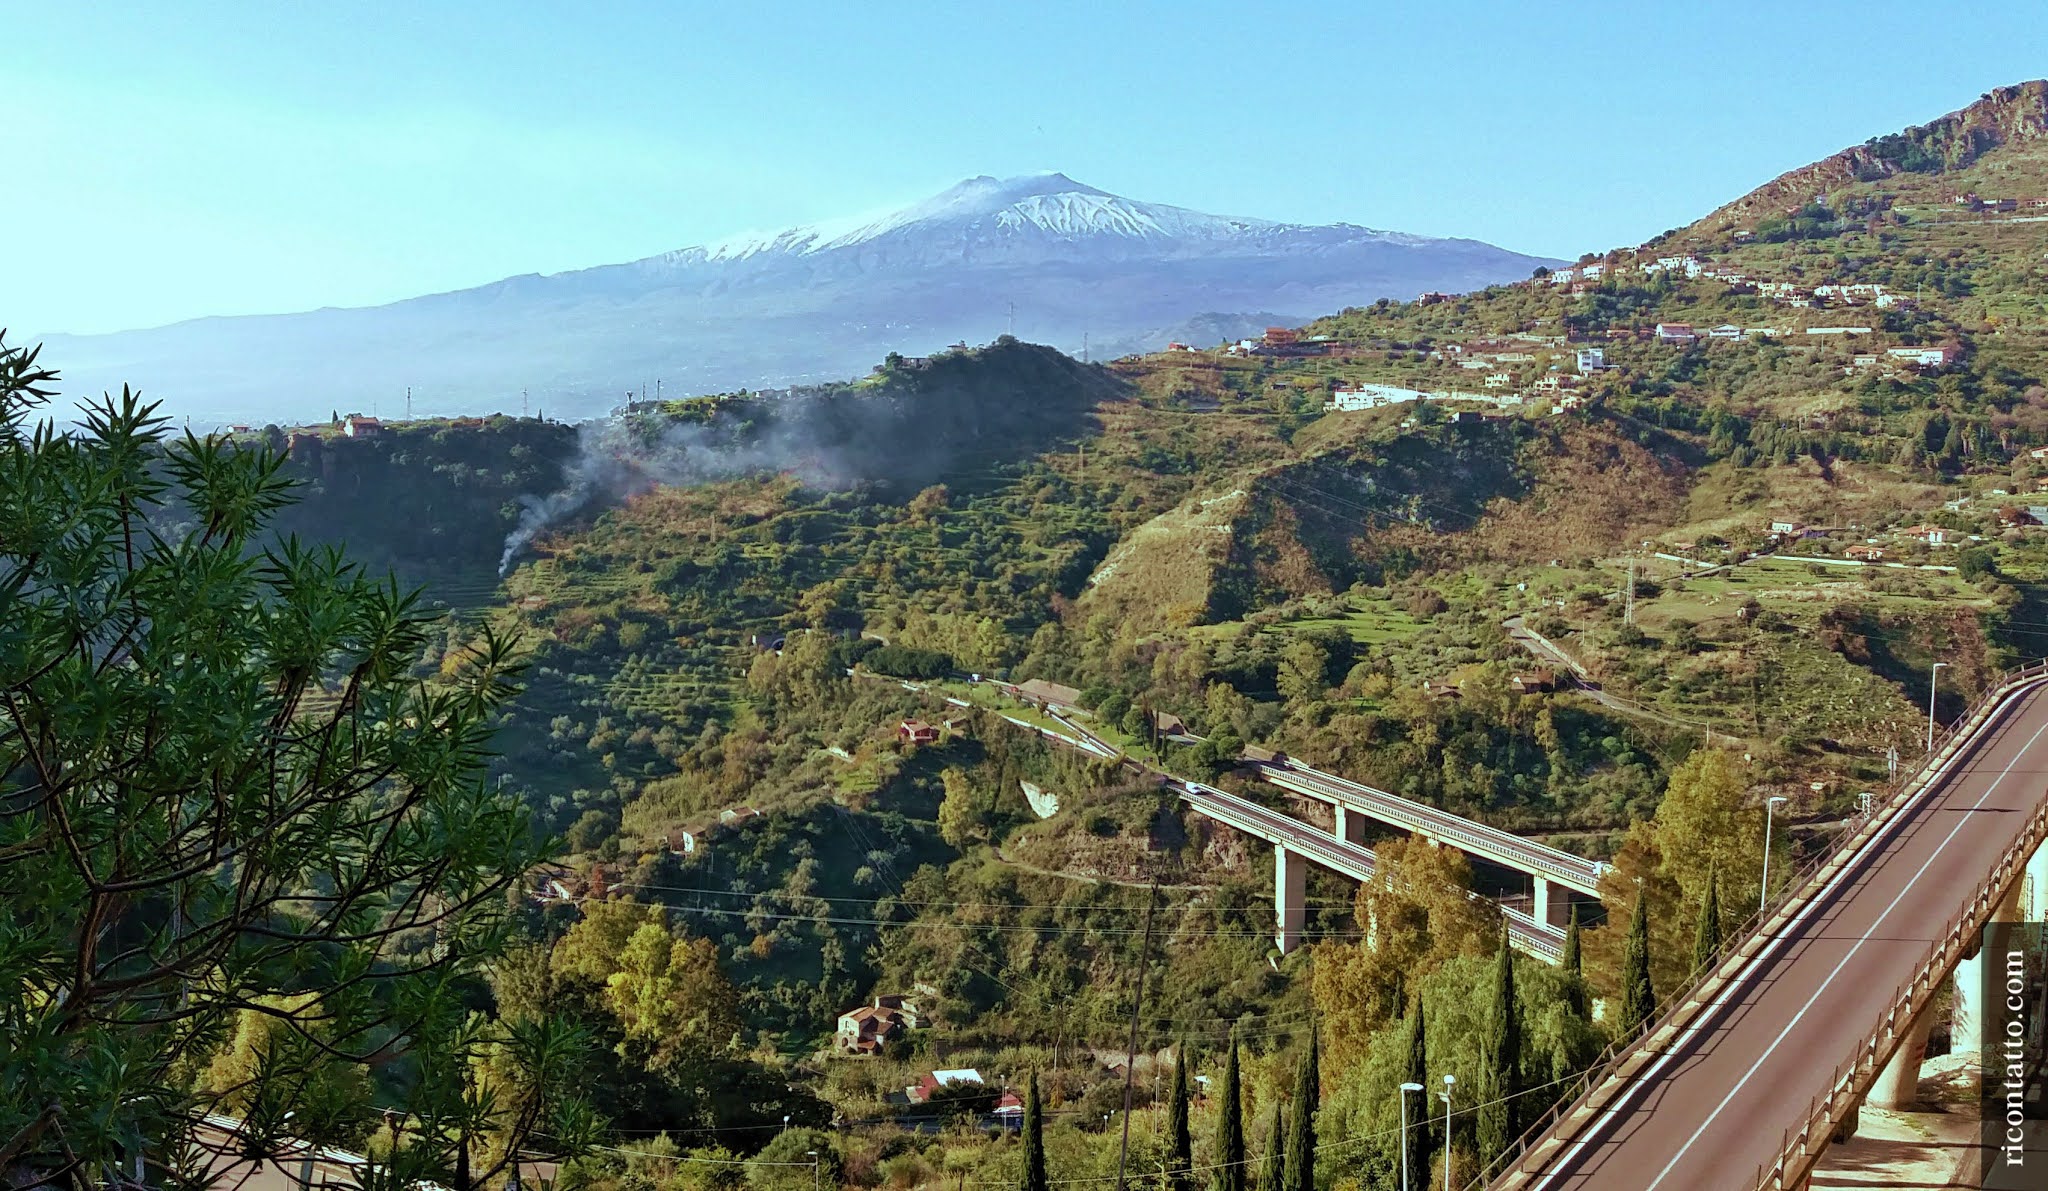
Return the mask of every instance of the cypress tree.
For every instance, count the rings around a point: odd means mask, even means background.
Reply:
[[[1319,1059],[1316,1027],[1311,1025],[1309,1042],[1298,1069],[1294,1095],[1290,1108],[1282,1191],[1315,1191],[1314,1165],[1316,1145],[1315,1118],[1319,1097]]]
[[[1217,1136],[1217,1172],[1214,1181],[1215,1191],[1247,1191],[1247,1170],[1242,1116],[1241,1081],[1238,1042],[1234,1032],[1230,1040],[1222,1088]]]
[[[1497,958],[1494,1000],[1483,1052],[1489,1079],[1477,1116],[1477,1144],[1482,1161],[1489,1161],[1504,1151],[1518,1136],[1516,1128],[1521,1090],[1521,1022],[1513,970],[1513,952],[1503,933]]]
[[[1623,987],[1622,1025],[1623,1032],[1631,1032],[1655,1015],[1656,999],[1651,979],[1646,894],[1639,890],[1625,944],[1622,979]]]
[[[1560,968],[1564,977],[1563,998],[1568,1009],[1582,1021],[1590,1021],[1587,986],[1584,981],[1580,922],[1577,907],[1574,905],[1564,944]]]
[[[1186,1047],[1182,1044],[1175,1047],[1175,1060],[1168,1120],[1167,1191],[1193,1191],[1192,1164],[1192,1144],[1189,1123],[1189,1088],[1185,1057]]]
[[[1271,1116],[1267,1135],[1261,1156],[1258,1191],[1282,1191],[1285,1141],[1284,1107],[1276,1102]]]
[[[1694,955],[1694,967],[1695,973],[1712,961],[1722,942],[1717,873],[1710,869],[1708,890],[1702,902],[1696,932]]]
[[[1048,1181],[1042,1134],[1042,1112],[1036,1070],[1029,1075],[1023,1127],[1024,1167],[1021,1191],[1048,1191]]]
[[[1418,995],[1414,999],[1413,1010],[1409,1018],[1408,1052],[1405,1081],[1421,1085],[1425,1089],[1409,1121],[1408,1136],[1403,1140],[1408,1147],[1410,1172],[1421,1172],[1425,1177],[1429,1168],[1430,1138],[1430,1101],[1428,1089],[1425,1020],[1422,998]],[[1411,1093],[1402,1092],[1403,1105]]]

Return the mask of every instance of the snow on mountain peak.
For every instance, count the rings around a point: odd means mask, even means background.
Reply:
[[[740,234],[659,258],[665,263],[736,261],[763,255],[800,256],[843,249],[905,234],[1042,237],[1063,240],[1097,237],[1149,240],[1227,240],[1287,226],[1264,220],[1215,216],[1179,207],[1126,199],[1051,171],[1004,178],[982,175],[964,180],[928,199],[888,212],[805,225],[775,232]],[[1367,229],[1348,229],[1368,235]]]

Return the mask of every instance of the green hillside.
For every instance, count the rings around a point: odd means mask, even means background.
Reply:
[[[1272,952],[1269,852],[1164,800],[1155,785],[1042,742],[1045,719],[966,675],[1073,685],[1097,733],[1132,752],[1327,825],[1326,814],[1230,771],[1237,744],[1264,744],[1412,797],[1656,877],[1659,977],[1682,972],[1702,887],[1687,858],[1726,847],[1736,868],[1761,858],[1761,843],[1688,839],[1656,814],[1674,800],[1719,799],[1743,823],[1762,795],[1784,794],[1795,848],[1809,847],[1888,777],[1888,751],[1914,758],[1938,661],[1937,711],[1951,716],[2002,667],[2048,647],[2048,87],[2034,82],[1780,178],[1683,229],[1508,286],[1335,312],[1291,334],[1089,365],[1010,338],[803,393],[734,394],[638,407],[580,433],[530,421],[401,428],[381,441],[303,440],[291,464],[309,483],[294,526],[356,544],[523,638],[529,690],[500,723],[493,772],[566,842],[578,896],[658,905],[674,930],[709,944],[741,1010],[740,1046],[853,1121],[895,1114],[891,1091],[942,1062],[1013,1081],[1045,1069],[1075,1172],[1107,1154],[1084,1130],[1121,1091],[1107,1062],[1074,1049],[1125,1038],[1138,979],[1154,982],[1138,1025],[1142,1047],[1211,1046],[1242,1023],[1261,1106],[1280,1097],[1279,1055],[1317,1010],[1329,1024],[1331,1111],[1359,1123],[1392,1102],[1396,1022],[1411,994],[1428,999],[1430,1043],[1463,1071],[1479,1061],[1469,996],[1494,941],[1462,899],[1377,909],[1420,928],[1377,951],[1361,945],[1361,904],[1345,881],[1314,878],[1311,959]],[[958,1138],[914,1152],[885,1130],[849,1143],[895,1187],[1014,1177],[1014,1148]],[[937,1021],[873,1062],[829,1057],[836,1015],[878,993],[925,988]],[[1537,975],[1530,1068],[1564,1073],[1598,1050],[1603,1026],[1570,1013],[1571,985]],[[1513,880],[1415,850],[1412,887],[1512,892]],[[1604,925],[1588,941],[1590,986],[1611,995],[1619,944]],[[1387,1186],[1383,1152],[1332,1157],[1337,1179]],[[474,620],[449,624],[422,667],[455,668]],[[524,512],[565,491],[560,507],[494,571]],[[560,900],[534,916],[537,935],[557,937],[587,903]],[[1584,671],[1551,687],[1531,633]],[[1204,744],[1159,742],[1146,712],[1172,713]],[[904,719],[927,720],[938,740],[908,743]],[[1429,394],[1359,409],[1395,389]],[[1041,818],[1025,785],[1060,805]],[[1140,926],[1156,895],[1157,939]]]

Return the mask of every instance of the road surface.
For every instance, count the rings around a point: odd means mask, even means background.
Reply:
[[[1368,817],[1460,847],[1470,855],[1534,875],[1547,877],[1587,894],[1596,896],[1605,865],[1475,821],[1289,760],[1269,762],[1252,759],[1245,765],[1267,783],[1363,813]]]
[[[1797,1128],[1836,1070],[1881,1020],[1897,990],[1992,869],[2041,798],[2048,767],[2048,686],[2017,695],[1924,797],[1901,814],[1896,827],[1845,880],[1820,897],[1724,1006],[1701,1015],[1700,1026],[1653,1063],[1622,1096],[1551,1163],[1551,1176],[1530,1186],[1614,1191],[1696,1191],[1749,1186],[1757,1167],[1775,1162],[1786,1126]]]

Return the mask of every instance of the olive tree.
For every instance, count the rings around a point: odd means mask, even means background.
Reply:
[[[453,679],[415,675],[433,621],[413,594],[365,573],[338,550],[272,540],[265,526],[291,495],[276,451],[166,431],[164,418],[128,390],[84,404],[82,424],[62,431],[42,412],[57,379],[30,351],[0,345],[0,1088],[0,1179],[95,1184],[117,1169],[188,1187],[208,1181],[207,1164],[274,1155],[288,1140],[355,1141],[387,1123],[373,1183],[442,1179],[464,1188],[500,1172],[506,1150],[527,1134],[586,1137],[591,1122],[575,1098],[559,1094],[583,1053],[575,1031],[548,1021],[500,1024],[475,1015],[476,974],[512,929],[508,886],[543,854],[523,810],[483,782],[493,711],[515,692],[516,650],[501,634],[481,631]]]

